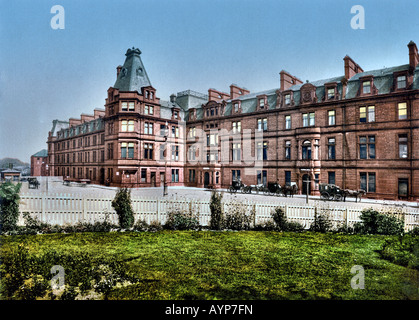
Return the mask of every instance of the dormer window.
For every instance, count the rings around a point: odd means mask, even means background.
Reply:
[[[327,99],[329,100],[334,99],[335,95],[335,88],[328,88],[327,91]]]
[[[259,106],[262,110],[264,108],[265,104],[265,103],[264,99],[259,99]]]
[[[363,81],[362,84],[362,90],[363,94],[367,94],[371,93],[371,81]]]
[[[407,79],[406,75],[402,75],[397,77],[397,89],[401,89],[406,88],[407,84]]]
[[[236,112],[237,113],[239,109],[239,104],[238,103],[234,103],[234,112]]]
[[[178,111],[174,111],[174,118],[177,119],[178,119]]]
[[[290,94],[286,94],[285,97],[285,105],[290,105],[291,103],[291,96]]]

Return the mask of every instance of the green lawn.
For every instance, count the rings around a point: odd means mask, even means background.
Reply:
[[[95,263],[102,264],[119,261],[123,271],[129,275],[130,279],[111,288],[108,292],[109,299],[275,299],[419,299],[418,287],[419,271],[401,266],[380,258],[378,251],[389,236],[326,234],[307,232],[301,233],[248,231],[236,232],[180,231],[164,231],[153,233],[87,233],[11,236],[0,236],[2,260],[10,262],[12,252],[17,255],[19,245],[22,244],[27,255],[21,255],[12,262],[22,268],[20,275],[27,287],[36,286],[31,279],[38,275],[44,283],[51,278],[50,269],[54,263],[63,265],[66,271],[66,282],[79,283],[77,277],[89,272],[89,264]],[[351,268],[355,265],[361,265],[365,271],[365,288],[356,290],[351,288]],[[8,298],[5,289],[13,277],[13,268],[5,271],[6,265],[1,266],[7,280],[1,282],[2,299]],[[101,297],[85,294],[84,298]],[[13,295],[14,299],[29,296]],[[26,259],[31,262],[21,262]]]

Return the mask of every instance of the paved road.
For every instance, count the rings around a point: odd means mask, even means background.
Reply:
[[[90,194],[102,194],[114,196],[118,188],[114,187],[109,187],[97,185],[88,185],[84,187],[72,186],[64,186],[61,181],[54,177],[48,178],[48,186],[45,177],[40,177],[41,184],[39,189],[28,189],[28,184],[23,182],[22,192],[46,192],[48,188],[48,192],[63,193]],[[354,198],[347,198],[346,202],[323,201],[317,196],[309,196],[309,205],[318,204],[322,206],[332,205],[336,207],[378,207],[389,206],[419,208],[418,202],[378,200],[363,198],[361,202],[356,203]],[[228,200],[232,199],[239,201],[247,200],[260,203],[284,203],[306,205],[306,196],[302,195],[296,195],[292,198],[279,196],[267,196],[253,192],[252,194],[242,194],[239,192],[233,195],[225,190],[216,190],[223,193],[223,199]],[[173,197],[187,199],[198,199],[209,200],[211,195],[211,191],[199,188],[181,187],[173,187],[168,186],[168,197]],[[163,187],[157,187],[155,188],[134,188],[131,192],[132,196],[153,197],[163,197]]]

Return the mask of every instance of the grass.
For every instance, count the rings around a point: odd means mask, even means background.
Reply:
[[[205,300],[220,299],[290,299],[294,300],[307,299],[419,299],[418,285],[419,271],[392,263],[381,258],[378,252],[386,240],[395,238],[390,236],[327,234],[308,232],[301,233],[248,231],[235,232],[187,231],[162,231],[154,233],[83,233],[13,236],[1,236],[1,257],[6,256],[21,244],[26,247],[30,256],[38,256],[52,249],[58,252],[69,255],[88,254],[93,257],[122,262],[126,271],[138,280],[122,286],[116,286],[111,289],[107,297],[111,299],[171,299],[201,299]],[[365,271],[365,289],[353,290],[350,284],[353,276],[350,271],[354,265],[361,265]]]

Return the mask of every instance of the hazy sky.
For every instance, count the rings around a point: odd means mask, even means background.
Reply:
[[[116,66],[124,63],[126,50],[134,46],[142,50],[142,59],[152,84],[157,90],[157,96],[168,101],[170,94],[189,89],[204,93],[211,87],[229,93],[229,85],[234,83],[247,88],[252,92],[262,91],[279,87],[279,72],[284,69],[303,80],[316,80],[343,75],[343,57],[348,54],[366,71],[408,63],[408,44],[411,39],[419,45],[419,1],[415,0],[339,0],[155,0],[123,1],[89,0],[20,1],[0,0],[0,157],[15,157],[28,162],[31,155],[45,148],[48,133],[54,119],[66,120],[84,113],[92,113],[94,108],[103,108],[108,88],[116,82]],[[365,10],[365,29],[351,29],[351,7],[360,4]],[[65,30],[51,29],[51,9],[55,4],[64,7]]]

